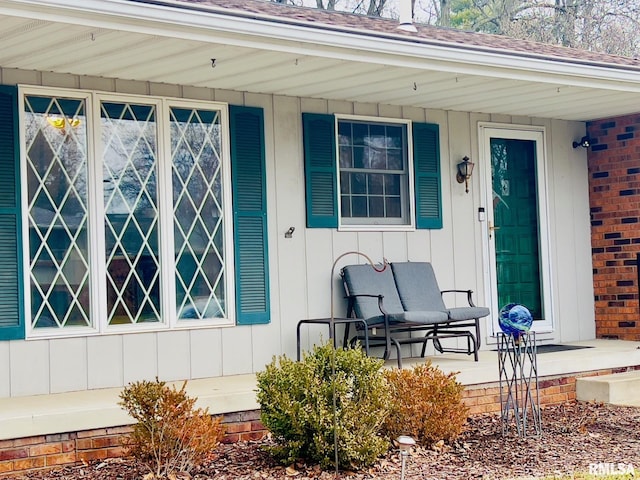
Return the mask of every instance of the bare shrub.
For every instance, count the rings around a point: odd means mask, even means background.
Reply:
[[[130,437],[125,444],[129,454],[145,465],[158,478],[175,475],[176,471],[189,473],[194,467],[201,465],[218,445],[224,434],[224,430],[221,424],[221,418],[212,418],[207,409],[193,409],[197,399],[188,397],[185,391],[186,381],[179,390],[174,387],[168,387],[165,382],[156,380],[130,383],[120,395],[120,404],[137,422]]]
[[[456,381],[455,374],[445,374],[429,361],[424,365],[418,365],[411,369],[395,369],[386,371],[386,378],[393,397],[391,411],[386,420],[384,428],[389,438],[393,439],[400,435],[410,435],[421,445],[429,445],[442,440],[449,443],[456,439],[463,430],[466,421],[468,410],[462,401],[463,386]]]

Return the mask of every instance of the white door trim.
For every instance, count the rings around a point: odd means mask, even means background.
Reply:
[[[500,138],[524,140],[531,140],[536,142],[536,163],[539,227],[540,269],[542,285],[542,299],[545,319],[534,323],[532,330],[538,333],[553,333],[555,329],[555,322],[551,281],[552,277],[551,248],[549,229],[549,218],[547,192],[547,160],[546,128],[541,126],[502,124],[483,122],[478,122],[479,146],[480,180],[484,188],[484,202],[486,210],[486,220],[483,224],[482,240],[483,244],[483,259],[488,268],[484,268],[487,297],[486,301],[494,313],[487,334],[492,338],[500,330],[498,324],[498,313],[501,307],[498,303],[497,294],[497,281],[495,244],[490,235],[489,227],[494,221],[490,142],[490,138]]]

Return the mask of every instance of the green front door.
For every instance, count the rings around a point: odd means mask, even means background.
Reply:
[[[539,224],[536,171],[536,141],[530,140],[499,138],[490,138],[493,199],[493,217],[492,236],[494,234],[498,309],[509,303],[522,304],[530,310],[535,320],[544,319],[540,265]]]

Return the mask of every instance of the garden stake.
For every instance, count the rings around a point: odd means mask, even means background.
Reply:
[[[337,420],[337,408],[335,390],[335,351],[337,347],[335,338],[334,291],[334,282],[335,268],[338,262],[344,257],[352,254],[364,257],[376,272],[383,272],[387,266],[387,260],[383,258],[383,265],[381,269],[376,267],[370,257],[363,253],[358,251],[349,251],[343,253],[336,258],[332,266],[330,278],[331,283],[330,288],[331,299],[330,300],[330,320],[329,337],[333,344],[333,348],[331,362],[332,401],[333,415],[334,445],[334,451],[335,471],[336,479],[339,472],[338,443]]]

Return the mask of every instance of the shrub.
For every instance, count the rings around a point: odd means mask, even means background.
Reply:
[[[165,382],[156,380],[130,383],[120,395],[120,404],[137,422],[130,437],[125,444],[129,454],[147,466],[156,477],[161,478],[180,472],[189,472],[195,467],[203,463],[219,443],[224,434],[220,418],[212,418],[206,409],[193,409],[196,399],[188,397],[185,391],[186,381],[179,390],[174,387],[169,388]]]
[[[284,356],[273,360],[264,371],[257,374],[258,386],[257,397],[261,407],[261,421],[272,434],[276,445],[270,448],[271,455],[286,465],[300,459],[319,464],[324,468],[335,463],[334,442],[333,388],[335,389],[336,417],[335,421],[338,438],[338,460],[340,468],[360,468],[371,464],[388,449],[388,441],[380,435],[380,431],[389,408],[389,394],[381,368],[384,361],[368,357],[359,349],[335,350],[331,344],[316,347],[299,362],[293,361]],[[332,357],[335,353],[335,375],[332,383]]]
[[[413,369],[387,370],[386,376],[392,396],[392,409],[385,422],[385,431],[390,438],[395,438],[400,435],[411,435],[419,444],[428,445],[443,440],[450,443],[462,432],[466,421],[468,410],[462,401],[463,386],[456,381],[454,373],[445,374],[429,361],[424,365],[417,365]]]

